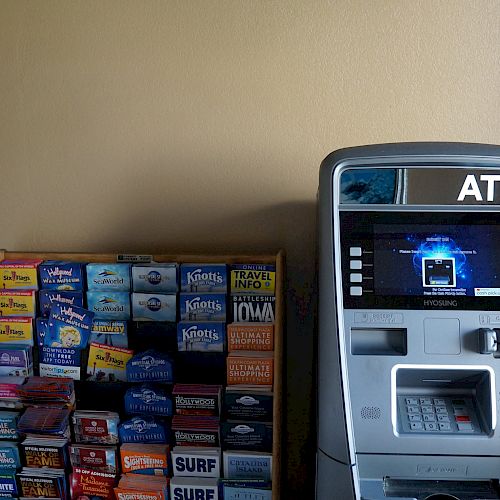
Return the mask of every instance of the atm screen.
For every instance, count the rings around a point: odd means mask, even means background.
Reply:
[[[481,225],[399,225],[373,224],[373,254],[374,290],[375,294],[396,296],[407,295],[430,296],[475,296],[479,297],[500,296],[500,227]]]
[[[341,243],[344,254],[344,300],[347,307],[399,308],[403,307],[424,308],[430,303],[422,300],[427,298],[453,300],[457,307],[500,309],[500,213],[463,214],[454,212],[445,213],[387,212],[341,212]],[[351,249],[361,251],[360,257],[350,255]]]

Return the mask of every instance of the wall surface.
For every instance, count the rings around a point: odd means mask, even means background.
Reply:
[[[369,1],[239,0],[84,0],[0,0],[0,97],[1,247],[11,250],[119,251],[259,251],[284,247],[288,254],[288,469],[290,498],[311,498],[314,471],[313,350],[315,199],[320,161],[331,151],[345,146],[382,142],[422,140],[500,142],[500,2],[493,0],[436,2],[432,0]]]

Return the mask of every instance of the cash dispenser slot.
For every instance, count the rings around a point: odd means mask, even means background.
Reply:
[[[405,498],[420,500],[476,500],[499,499],[499,495],[498,480],[481,481],[461,480],[416,480],[406,479],[384,478],[383,488],[385,496],[389,498]]]
[[[396,356],[407,356],[407,328],[351,328],[351,353],[354,355],[373,355]]]
[[[496,426],[496,408],[493,370],[489,367],[420,367],[416,366],[410,367],[402,365],[393,368],[393,394],[392,403],[393,427],[396,435],[427,435],[453,437],[474,436],[491,436]]]

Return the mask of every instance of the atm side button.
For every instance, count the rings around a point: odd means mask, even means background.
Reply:
[[[355,286],[351,286],[350,289],[350,295],[353,296],[362,296],[363,292],[363,288],[361,287]]]
[[[353,283],[361,283],[363,279],[363,277],[361,273],[351,273],[350,276],[350,282]]]
[[[362,248],[360,247],[350,247],[349,252],[350,257],[361,257],[362,253]]]
[[[362,261],[360,260],[351,260],[350,263],[350,269],[353,270],[361,270],[362,268]]]

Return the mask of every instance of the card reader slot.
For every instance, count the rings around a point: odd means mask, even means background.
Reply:
[[[488,481],[486,480],[429,480],[401,479],[386,477],[383,481],[383,485],[384,493],[387,498],[415,498],[418,500],[431,500],[458,499],[462,500],[487,499],[496,499],[500,498],[499,494],[498,481],[493,479]]]
[[[407,356],[407,328],[351,328],[351,353],[354,355],[362,355]]]

